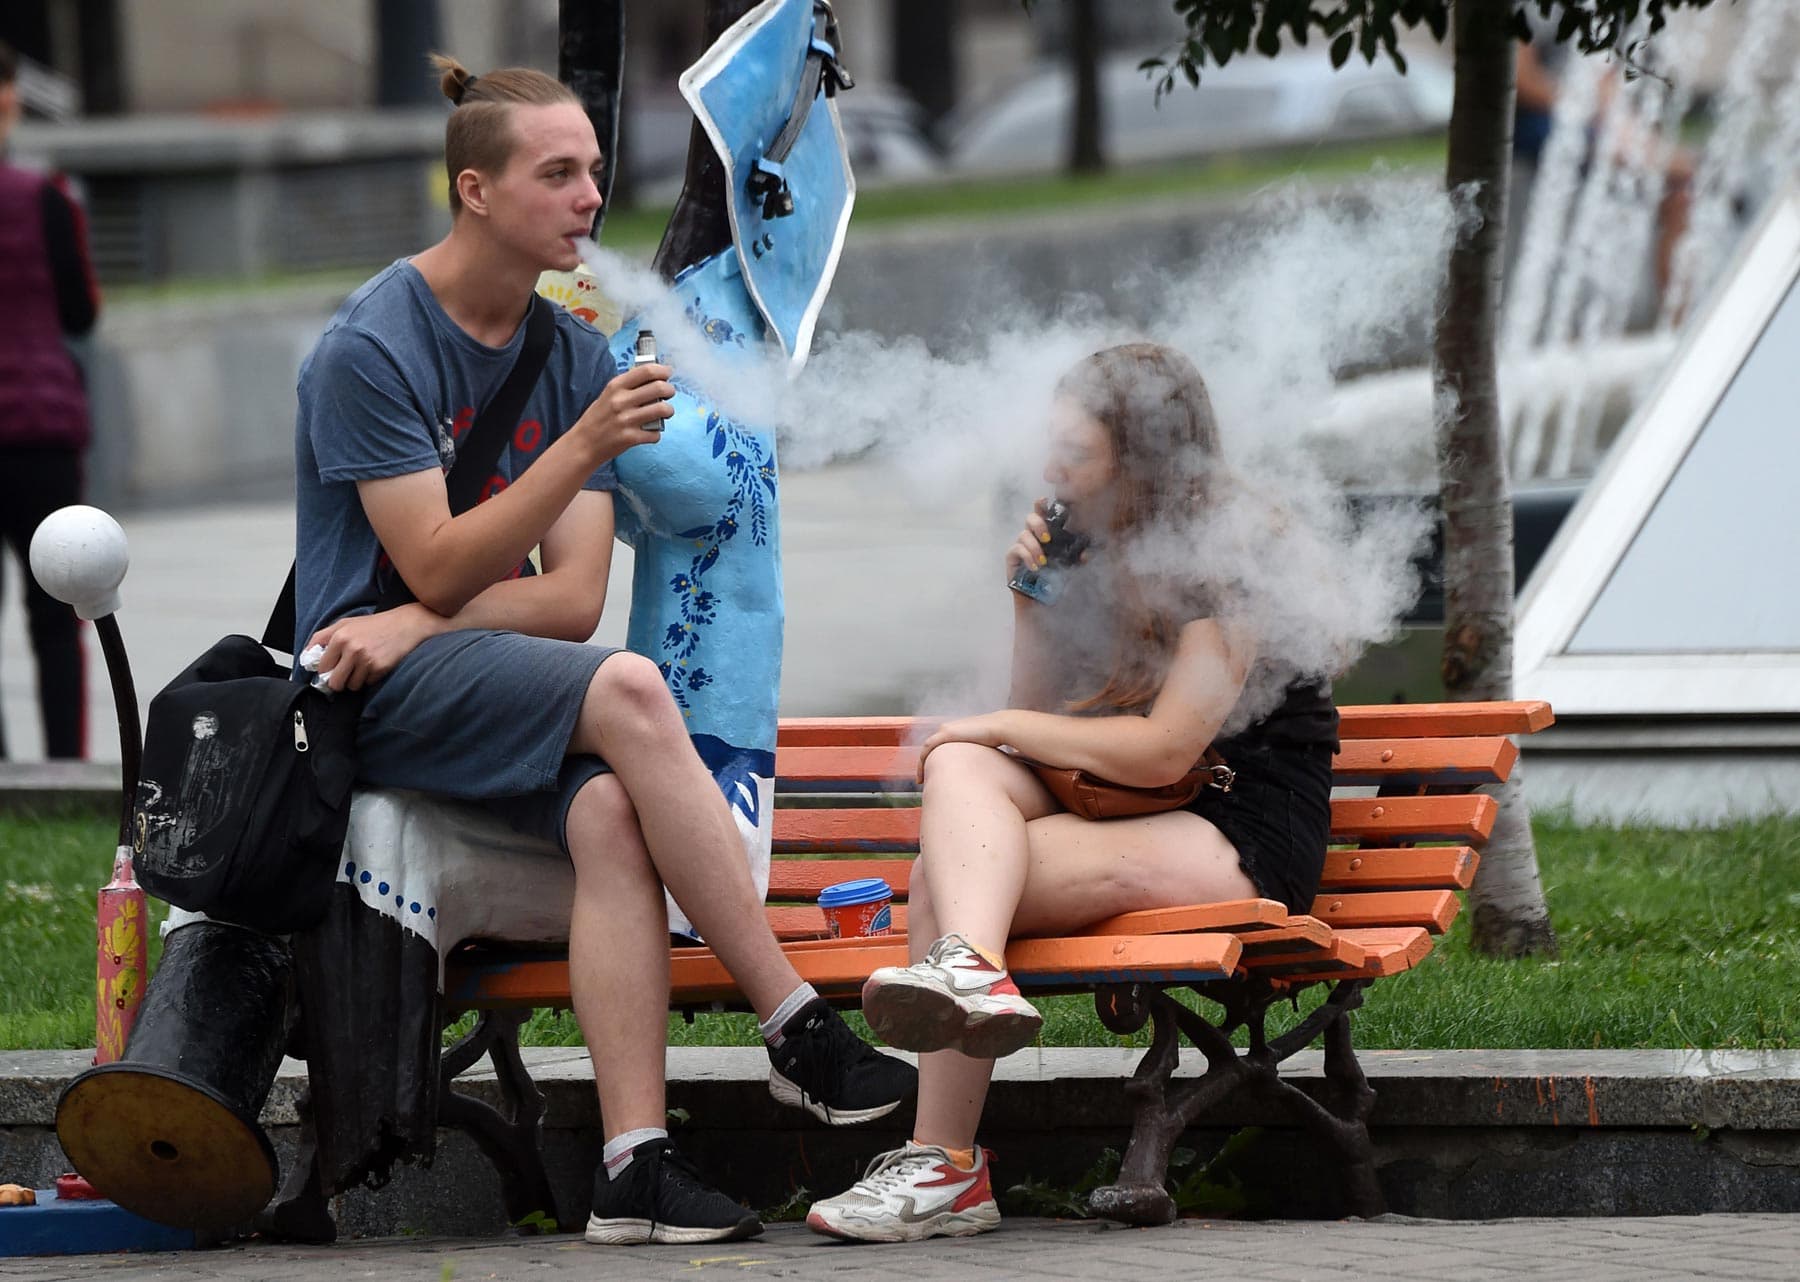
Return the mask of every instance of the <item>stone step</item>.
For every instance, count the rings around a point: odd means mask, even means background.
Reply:
[[[1631,1215],[1800,1210],[1800,1051],[1376,1051],[1360,1056],[1378,1099],[1372,1121],[1381,1177],[1393,1212],[1464,1220],[1524,1215]],[[910,1113],[863,1128],[826,1128],[767,1096],[767,1059],[759,1048],[675,1048],[669,1051],[669,1100],[676,1139],[720,1185],[759,1209],[778,1205],[803,1186],[815,1197],[837,1192],[855,1179],[870,1156],[905,1139]],[[996,1152],[996,1191],[1027,1181],[1064,1189],[1074,1186],[1107,1148],[1122,1149],[1130,1129],[1122,1087],[1140,1053],[1123,1049],[1027,1049],[1000,1063],[980,1139]],[[1208,1156],[1240,1125],[1260,1128],[1209,1185],[1259,1215],[1333,1218],[1340,1192],[1327,1155],[1286,1114],[1242,1100],[1203,1119],[1183,1141]],[[399,1233],[486,1234],[504,1226],[497,1178],[464,1136],[441,1131],[439,1153],[431,1168],[402,1168],[384,1189],[341,1195],[333,1206],[343,1234],[375,1236]],[[57,1093],[92,1057],[83,1051],[0,1051],[0,1180],[45,1186],[67,1166],[52,1131]],[[524,1056],[546,1096],[545,1150],[562,1217],[579,1222],[602,1141],[589,1061],[581,1048],[534,1048]],[[291,1161],[297,1132],[294,1098],[304,1084],[304,1064],[283,1063],[262,1118],[284,1165]],[[1308,1052],[1289,1061],[1285,1074],[1303,1085],[1323,1082],[1319,1055]],[[470,1093],[498,1098],[491,1074],[473,1070],[460,1081]],[[1190,1052],[1180,1077],[1197,1076],[1203,1061]]]

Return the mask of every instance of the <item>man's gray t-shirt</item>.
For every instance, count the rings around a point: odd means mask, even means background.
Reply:
[[[491,348],[470,337],[445,313],[415,267],[401,259],[363,285],[339,308],[299,371],[296,441],[297,482],[296,654],[325,623],[373,610],[391,571],[362,507],[355,482],[440,468],[447,472],[455,460],[456,444],[506,378],[523,344],[523,325],[504,348]],[[482,499],[500,491],[579,418],[616,372],[604,335],[562,308],[555,308],[556,331],[545,366],[492,476],[481,488]],[[583,488],[612,491],[617,483],[610,462],[596,471]]]

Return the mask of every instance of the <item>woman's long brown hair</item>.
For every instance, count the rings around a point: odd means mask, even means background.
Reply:
[[[1082,360],[1058,383],[1057,396],[1079,407],[1106,429],[1117,470],[1112,524],[1103,536],[1117,574],[1122,617],[1117,622],[1116,659],[1112,673],[1097,693],[1069,702],[1070,712],[1142,708],[1154,700],[1163,682],[1184,619],[1174,607],[1178,601],[1192,601],[1201,587],[1198,573],[1173,584],[1148,582],[1130,568],[1134,542],[1152,532],[1181,534],[1220,493],[1224,474],[1218,428],[1206,386],[1195,364],[1177,350],[1151,343],[1131,343],[1099,351]]]

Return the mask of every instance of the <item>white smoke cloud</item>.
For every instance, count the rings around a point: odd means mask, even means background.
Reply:
[[[992,543],[968,552],[997,564],[1042,483],[1048,406],[1057,380],[1084,355],[1119,342],[1145,340],[1171,345],[1194,360],[1209,386],[1229,467],[1241,483],[1234,498],[1196,515],[1192,527],[1137,552],[1145,572],[1181,574],[1203,565],[1211,578],[1246,584],[1247,622],[1271,673],[1334,674],[1396,629],[1418,588],[1409,560],[1429,531],[1418,504],[1404,503],[1349,513],[1339,477],[1391,474],[1377,461],[1390,440],[1335,440],[1329,452],[1306,448],[1323,419],[1339,370],[1382,358],[1408,326],[1431,311],[1449,241],[1467,212],[1427,181],[1387,179],[1326,196],[1296,185],[1268,191],[1252,205],[1245,225],[1190,263],[1145,263],[1131,276],[1149,323],[1129,324],[1078,298],[1048,317],[1017,302],[997,280],[982,331],[951,356],[934,356],[922,340],[849,333],[823,335],[798,379],[773,354],[764,365],[726,367],[680,318],[678,306],[656,275],[602,251],[592,262],[607,291],[632,311],[645,309],[669,360],[711,392],[722,411],[743,420],[777,424],[783,470],[810,469],[844,458],[875,458],[920,510],[976,495],[993,496]],[[952,712],[997,705],[1004,693],[1005,637],[974,640],[963,658],[968,680],[920,696],[922,712]],[[1281,683],[1247,693],[1239,714],[1257,716],[1278,700]]]

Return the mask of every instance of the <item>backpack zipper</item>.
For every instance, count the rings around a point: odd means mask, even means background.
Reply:
[[[302,711],[296,708],[293,715],[293,734],[295,751],[305,753],[309,748],[309,740]]]

